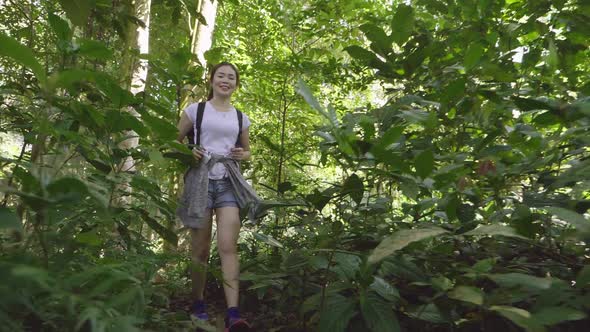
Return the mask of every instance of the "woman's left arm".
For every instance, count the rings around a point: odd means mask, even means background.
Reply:
[[[234,148],[230,151],[232,151],[232,158],[238,160],[248,160],[251,156],[251,154],[249,144],[249,129],[247,128],[242,130],[240,137],[240,143],[241,147]]]

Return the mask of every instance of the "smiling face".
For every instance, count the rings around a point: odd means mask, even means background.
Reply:
[[[227,64],[218,67],[213,73],[211,77],[211,85],[214,96],[224,98],[229,98],[236,88],[239,82],[238,75],[236,71],[231,65]]]

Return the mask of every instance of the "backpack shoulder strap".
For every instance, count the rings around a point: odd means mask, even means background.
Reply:
[[[236,108],[237,113],[238,125],[238,134],[235,146],[239,146],[241,145],[240,142],[243,124],[243,113],[237,109]]]
[[[197,104],[196,120],[193,124],[193,127],[187,134],[189,145],[188,144],[189,149],[196,145],[200,145],[200,134],[202,121],[205,107],[205,102],[201,102]]]
[[[205,102],[200,102],[198,105],[196,117],[195,128],[194,127],[195,135],[195,140],[194,140],[196,145],[200,145],[200,140],[201,126],[202,124],[205,107]]]

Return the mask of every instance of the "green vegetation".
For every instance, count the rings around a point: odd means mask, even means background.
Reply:
[[[228,59],[240,67],[243,84],[236,97],[237,106],[252,118],[253,160],[244,165],[244,172],[271,208],[259,225],[245,225],[240,244],[242,267],[242,307],[261,331],[585,331],[590,323],[590,4],[584,0],[414,0],[410,1],[328,0],[224,0],[218,6],[212,48],[204,55],[209,64]],[[188,243],[173,214],[191,151],[175,141],[177,116],[189,98],[200,99],[206,89],[204,70],[191,47],[191,20],[205,20],[195,0],[151,0],[150,53],[139,55],[133,31],[145,23],[136,18],[132,0],[72,0],[0,1],[0,204],[0,329],[22,331],[186,331],[194,329],[183,306],[188,296]],[[142,58],[149,60],[144,92],[130,93],[133,64]],[[208,296],[219,296],[220,271],[212,268]],[[134,131],[141,139],[138,147],[120,146]],[[132,156],[138,172],[127,172],[119,165]],[[214,250],[211,266],[220,266]]]

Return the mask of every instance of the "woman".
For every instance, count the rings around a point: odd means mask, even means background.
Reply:
[[[239,285],[239,261],[237,251],[237,242],[241,225],[239,210],[256,201],[256,195],[240,174],[238,161],[250,159],[249,138],[249,118],[234,108],[231,103],[231,96],[239,85],[239,74],[237,69],[232,63],[222,62],[212,68],[210,79],[211,87],[207,103],[193,103],[185,109],[178,124],[178,141],[182,142],[185,136],[189,136],[189,142],[194,144],[193,155],[199,164],[190,168],[185,177],[185,190],[177,212],[184,225],[190,228],[193,267],[191,272],[194,301],[191,307],[191,313],[196,319],[207,320],[208,316],[203,295],[206,281],[206,268],[210,250],[213,212],[216,216],[217,230],[217,244],[222,266],[223,284],[227,306],[226,331],[247,331],[251,328],[246,321],[240,318],[238,307]]]

